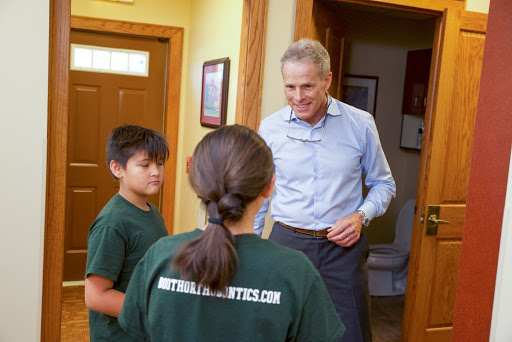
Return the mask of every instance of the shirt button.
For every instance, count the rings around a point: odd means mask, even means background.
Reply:
[[[316,150],[313,152],[316,154],[318,154],[318,151]]]

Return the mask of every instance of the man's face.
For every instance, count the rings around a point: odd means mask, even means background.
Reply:
[[[330,71],[325,78],[321,78],[317,65],[312,62],[294,62],[286,61],[283,66],[283,72],[284,90],[289,104],[296,114],[298,118],[314,126],[326,113],[326,106],[327,100],[325,92],[330,86],[332,78],[332,74]]]

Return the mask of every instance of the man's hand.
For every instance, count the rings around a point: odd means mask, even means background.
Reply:
[[[359,240],[361,232],[363,226],[361,217],[358,213],[354,213],[350,215],[342,218],[337,221],[332,227],[328,229],[328,233],[327,238],[331,241],[343,247],[350,247]]]

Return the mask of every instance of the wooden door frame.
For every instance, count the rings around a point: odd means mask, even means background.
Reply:
[[[261,118],[261,107],[263,83],[265,49],[268,5],[268,0],[244,0],[242,12],[242,22],[239,59],[238,82],[235,116],[235,123],[243,125],[257,131]]]
[[[176,178],[177,144],[183,44],[183,28],[139,23],[74,16],[70,16],[70,0],[50,0],[49,90],[48,103],[48,132],[46,201],[42,301],[41,341],[60,341],[62,280],[63,276],[65,222],[66,178],[67,146],[69,62],[69,45],[70,29],[79,29],[97,32],[121,34],[136,36],[169,39],[167,58],[167,68],[166,101],[164,125],[170,151],[170,155],[165,172],[165,180],[162,191],[162,203],[161,210],[169,232],[172,233],[173,225]]]

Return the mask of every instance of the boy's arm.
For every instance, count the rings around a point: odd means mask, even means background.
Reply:
[[[85,300],[87,308],[91,310],[109,315],[114,317],[118,317],[122,307],[125,295],[125,294],[112,288],[114,283],[111,279],[95,274],[89,274],[85,280]]]

